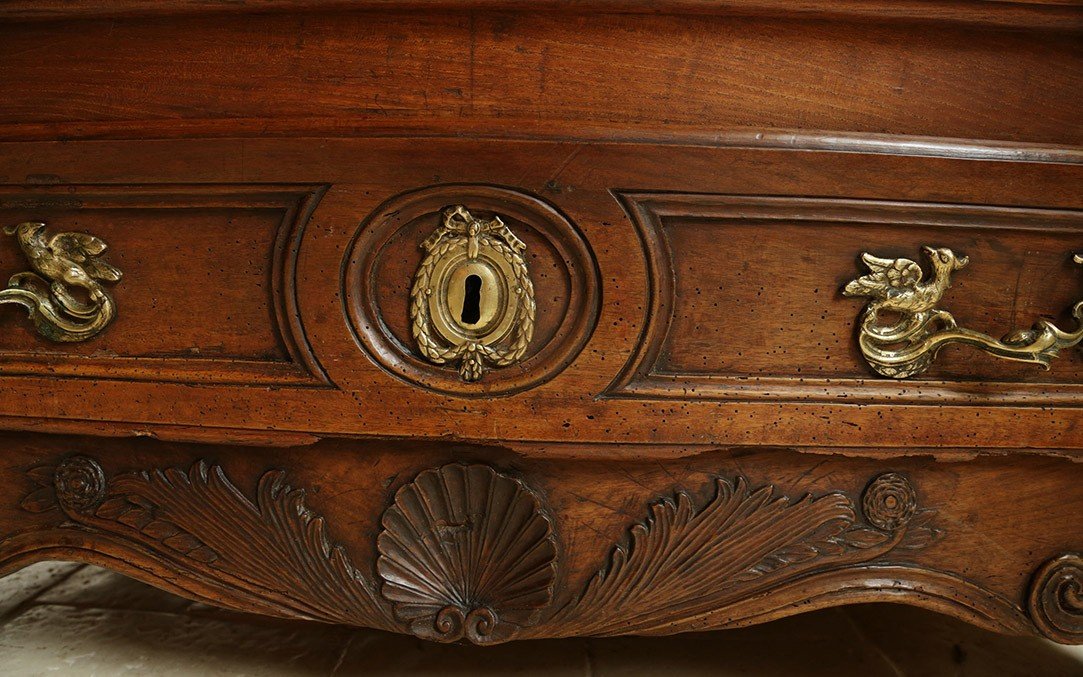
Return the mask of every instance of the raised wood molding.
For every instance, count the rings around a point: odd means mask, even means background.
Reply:
[[[1058,404],[1071,406],[1083,403],[1083,385],[1069,381],[1018,382],[983,379],[960,389],[959,379],[935,379],[935,370],[926,378],[901,385],[869,374],[869,378],[849,376],[825,377],[800,372],[786,373],[788,366],[780,359],[777,374],[717,373],[660,368],[658,362],[674,339],[671,328],[675,315],[685,311],[674,289],[683,262],[675,259],[668,240],[670,229],[693,228],[758,227],[769,238],[772,224],[843,225],[887,225],[904,229],[923,225],[957,235],[961,229],[998,232],[1043,232],[1064,235],[1067,253],[1083,230],[1083,210],[1037,209],[832,198],[622,192],[617,194],[640,236],[649,273],[650,295],[648,319],[635,354],[605,394],[609,398],[805,402],[896,402],[920,406],[995,400],[999,405]],[[811,280],[825,293],[823,303],[835,303],[837,271],[819,269]],[[855,247],[855,257],[865,244]],[[783,319],[767,317],[764,322]]]
[[[141,210],[192,212],[220,210],[273,210],[277,215],[276,234],[260,264],[267,268],[270,285],[264,292],[274,331],[286,360],[264,360],[242,355],[209,356],[198,354],[171,356],[148,352],[144,354],[110,354],[106,351],[72,355],[59,348],[21,352],[7,349],[0,356],[0,376],[60,376],[65,378],[236,385],[325,386],[329,383],[306,338],[297,307],[296,282],[297,259],[307,223],[327,188],[321,185],[248,185],[226,184],[192,185],[49,185],[49,177],[38,177],[46,186],[0,186],[0,209],[31,215],[40,220],[61,225],[78,218],[82,209],[111,213],[114,221],[126,223],[137,234]],[[175,242],[176,251],[195,250],[208,245],[197,237]],[[186,282],[183,270],[178,270],[178,287],[161,293],[183,294]],[[121,313],[152,315],[153,308],[127,306]],[[130,286],[147,285],[136,274]],[[177,266],[177,262],[163,261],[162,266]],[[161,319],[176,323],[182,318],[171,317]]]
[[[601,304],[602,286],[596,258],[580,228],[548,201],[524,191],[486,184],[442,184],[416,189],[390,197],[360,222],[351,240],[341,276],[341,293],[345,313],[356,342],[389,374],[424,389],[461,397],[482,398],[501,397],[523,392],[553,379],[576,359],[595,329]],[[437,226],[443,208],[459,203],[471,210],[493,214],[509,222],[527,242],[537,300],[533,336],[519,361],[510,368],[491,370],[476,382],[463,381],[454,365],[435,364],[420,354],[407,322],[410,316],[405,297],[390,292],[396,284],[410,283],[425,254],[421,245]]]

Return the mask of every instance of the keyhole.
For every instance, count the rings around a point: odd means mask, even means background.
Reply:
[[[463,305],[461,315],[461,322],[467,325],[471,325],[475,324],[479,321],[481,312],[480,308],[482,280],[481,277],[475,274],[471,274],[464,280],[464,292]]]

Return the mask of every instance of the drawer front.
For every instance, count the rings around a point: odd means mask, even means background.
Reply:
[[[1075,305],[1083,300],[1083,268],[1074,253],[1083,250],[1083,211],[833,198],[641,193],[630,192],[619,195],[641,233],[651,270],[652,314],[636,358],[609,393],[632,397],[683,397],[691,389],[701,398],[888,402],[939,405],[946,402],[1057,403],[1078,405],[1083,394],[1083,351],[1073,349],[1083,336]],[[998,337],[1050,316],[1066,333],[1063,349],[1037,350],[1029,340],[999,360],[960,340],[936,342],[948,330],[935,320],[929,329],[883,340],[880,345],[913,354],[917,366],[900,359],[898,372],[861,353],[862,299],[846,300],[847,288],[851,295],[871,294],[871,304],[887,303],[886,313],[914,316],[943,308],[959,326],[987,331]],[[937,267],[944,249],[950,249],[954,264]],[[1049,360],[1047,369],[1023,359]],[[1002,353],[1012,348],[997,341]]]
[[[87,232],[109,243],[102,258],[125,273],[110,289],[118,307],[115,321],[87,342],[55,343],[41,336],[16,307],[0,306],[0,409],[9,420],[31,418],[50,429],[75,429],[85,420],[115,430],[180,436],[415,435],[515,442],[525,449],[556,443],[654,443],[672,451],[703,445],[764,444],[809,447],[1079,449],[1083,354],[1065,338],[1049,368],[1003,359],[962,340],[950,340],[907,379],[884,377],[860,337],[870,298],[846,296],[847,285],[891,261],[917,296],[939,285],[924,311],[992,343],[1045,317],[1071,339],[1073,304],[1083,298],[1083,274],[1071,255],[1083,252],[1083,167],[1067,150],[947,146],[911,156],[886,142],[876,153],[824,153],[810,136],[803,150],[723,141],[710,146],[401,139],[100,142],[83,154],[80,145],[10,144],[0,159],[5,176],[29,175],[27,183],[5,188],[0,206],[4,226],[40,220],[53,232]],[[0,249],[5,274],[28,269],[25,254],[10,237]],[[924,247],[952,251],[958,265],[942,281]],[[1018,350],[1028,336],[1015,336],[999,352]]]
[[[15,186],[0,188],[0,214],[8,230],[22,224],[44,223],[45,230],[36,235],[24,229],[0,240],[0,267],[5,275],[27,272],[46,282],[55,282],[55,271],[33,257],[43,257],[93,271],[94,260],[102,260],[119,272],[102,282],[116,308],[107,326],[92,336],[71,335],[52,341],[48,322],[39,330],[20,313],[5,305],[0,320],[0,375],[122,379],[155,382],[307,385],[323,383],[323,376],[298,328],[294,282],[296,255],[303,230],[324,189],[320,186],[169,185],[119,185]],[[97,256],[66,245],[65,233],[86,233],[109,248]],[[62,311],[53,292],[40,292],[40,303],[58,307],[59,314],[78,325],[78,319]],[[64,282],[72,294],[86,293],[79,279]]]

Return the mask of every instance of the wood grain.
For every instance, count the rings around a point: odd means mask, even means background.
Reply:
[[[0,572],[52,557],[98,563],[204,602],[250,612],[376,627],[431,639],[489,644],[516,638],[664,633],[745,625],[836,604],[890,600],[922,605],[997,631],[1082,642],[1083,352],[1064,350],[1049,372],[952,349],[919,378],[890,382],[871,372],[856,344],[860,303],[841,294],[864,253],[915,258],[921,245],[948,246],[971,258],[942,301],[967,326],[997,335],[1067,311],[1083,294],[1083,276],[1070,259],[1083,248],[1083,4],[1073,1],[611,0],[410,0],[165,0],[161,2],[16,0],[0,6],[0,222],[34,220],[101,235],[125,278],[114,287],[119,317],[87,344],[45,344],[8,305],[0,315]],[[419,352],[410,329],[409,291],[442,208],[455,204],[503,219],[524,240],[536,307],[533,338],[519,361],[470,384]],[[24,253],[0,241],[0,276],[25,269]]]
[[[25,378],[6,380],[0,405],[10,427],[22,418],[127,424],[126,430],[229,429],[321,435],[424,435],[513,441],[828,446],[893,449],[952,447],[1054,451],[1081,448],[1077,407],[1036,409],[1025,398],[1057,395],[1039,370],[976,360],[957,363],[957,368],[978,376],[994,368],[1008,386],[897,384],[860,376],[861,362],[847,336],[861,308],[836,292],[857,270],[857,255],[873,244],[839,236],[830,247],[834,262],[804,287],[821,288],[832,318],[823,335],[840,338],[831,361],[851,365],[850,383],[875,394],[861,403],[834,399],[818,402],[718,401],[716,395],[687,391],[659,400],[598,399],[622,373],[652,312],[647,262],[634,223],[611,191],[631,189],[713,195],[797,195],[927,203],[1000,205],[999,209],[1078,210],[1083,202],[1078,164],[994,162],[868,154],[619,144],[572,144],[462,139],[417,141],[392,139],[236,140],[8,144],[0,160],[0,176],[63,172],[62,182],[295,182],[332,185],[313,214],[298,256],[296,279],[299,320],[319,362],[337,388],[320,392],[223,386],[192,391],[165,383],[96,382],[89,396],[84,382]],[[342,267],[362,222],[392,197],[449,178],[472,185],[511,185],[552,205],[582,231],[597,262],[604,299],[591,339],[555,379],[513,397],[471,402],[400,381],[358,347],[342,304]],[[997,299],[974,320],[991,331],[1028,323],[1038,314],[1059,312],[1081,282],[1076,272],[1060,269],[1045,282],[1065,297],[1014,296],[1016,250],[1002,237],[1002,254],[965,273],[992,286]],[[423,251],[405,247],[395,255],[406,258],[380,286],[405,292]],[[770,385],[775,393],[800,384],[796,368],[824,354],[813,341],[785,376],[798,380]],[[875,398],[888,390],[921,400],[922,406],[895,406]],[[703,247],[685,265],[711,266],[724,254]],[[402,305],[389,307],[389,328],[406,321]],[[714,286],[699,298],[723,303],[727,292]],[[965,296],[952,296],[957,311],[975,308]],[[560,303],[540,306],[539,321],[557,311]],[[45,383],[53,395],[47,403],[38,396]],[[767,350],[784,350],[789,342],[781,339]],[[1061,247],[1072,247],[1071,235],[1061,235]],[[680,172],[659,173],[658,167],[680,167]],[[1078,356],[1061,357],[1071,370]],[[951,407],[928,394],[938,390]]]
[[[57,24],[11,24],[0,28],[0,55],[7,65],[0,77],[6,96],[0,104],[0,126],[50,123],[58,136],[80,135],[82,126],[154,138],[175,125],[218,120],[295,122],[294,128],[326,133],[368,120],[385,122],[479,120],[498,130],[557,121],[564,130],[606,122],[643,130],[689,125],[715,130],[748,129],[825,130],[1075,144],[1083,137],[1078,112],[1083,102],[1083,58],[1076,33],[1008,31],[954,25],[897,23],[862,25],[836,21],[745,17],[415,12],[248,16],[241,22],[200,15],[163,20],[124,19],[81,23],[78,30],[58,33]],[[249,134],[260,135],[261,123],[249,123]],[[635,59],[610,58],[635,52]]]
[[[459,616],[484,621],[469,638],[482,644],[522,637],[670,632],[741,625],[840,603],[890,598],[935,609],[1002,632],[1035,633],[1030,575],[1042,567],[1037,596],[1067,642],[1083,639],[1069,626],[1072,611],[1044,592],[1045,580],[1075,573],[1051,562],[1083,537],[1071,515],[1083,499],[1075,467],[1070,461],[1033,458],[982,459],[960,464],[931,464],[923,459],[818,459],[790,451],[721,450],[665,462],[522,459],[505,448],[395,441],[325,442],[313,447],[242,452],[236,448],[83,438],[4,435],[8,459],[0,480],[13,490],[0,503],[0,570],[55,556],[102,563],[193,597],[246,611],[367,625],[454,640],[465,626],[440,623],[437,605],[401,591],[419,574],[425,591],[453,590],[472,562],[486,563],[494,586],[523,560],[502,555],[535,551],[540,573],[495,596],[495,588],[464,588],[465,597],[448,597],[447,605],[469,604]],[[534,520],[538,526],[502,539],[499,524]],[[411,510],[419,490],[435,513]],[[446,563],[431,570],[416,568],[423,561]],[[1049,615],[1039,609],[1038,627],[1048,627]],[[751,527],[763,538],[746,538]],[[507,597],[511,589],[528,597]]]
[[[1067,29],[1079,27],[1078,0],[904,0],[853,0],[843,3],[832,0],[804,0],[798,3],[781,0],[532,0],[528,3],[512,0],[245,0],[239,3],[234,0],[161,0],[153,3],[142,0],[12,0],[0,8],[0,16],[16,20],[50,20],[80,18],[181,15],[188,13],[229,13],[402,9],[422,11],[454,9],[481,10],[527,10],[533,12],[683,13],[687,14],[758,15],[782,15],[802,17],[854,18],[878,22],[908,20],[945,21],[1009,27],[1043,27]]]

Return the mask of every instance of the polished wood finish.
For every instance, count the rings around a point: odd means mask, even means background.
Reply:
[[[943,298],[961,324],[997,336],[1047,315],[1070,327],[1070,306],[1083,297],[1083,275],[1071,256],[1083,250],[1083,11],[1077,3],[923,2],[811,2],[789,9],[772,2],[448,2],[56,3],[29,0],[0,7],[0,214],[4,226],[30,220],[102,237],[124,278],[111,288],[119,316],[102,334],[84,343],[48,343],[18,311],[0,305],[1,569],[55,556],[102,563],[191,597],[247,611],[380,627],[444,641],[671,632],[741,625],[832,604],[889,599],[924,605],[994,629],[1080,643],[1083,534],[1083,350],[1064,350],[1048,371],[951,346],[925,374],[899,382],[877,376],[863,360],[855,334],[862,303],[841,293],[861,273],[859,254],[914,258],[922,245],[946,246],[970,259]],[[411,330],[411,286],[445,207],[459,204],[484,217],[498,216],[524,244],[536,305],[532,338],[520,360],[471,382],[420,353]],[[0,274],[24,270],[24,256],[11,238],[0,240]]]

